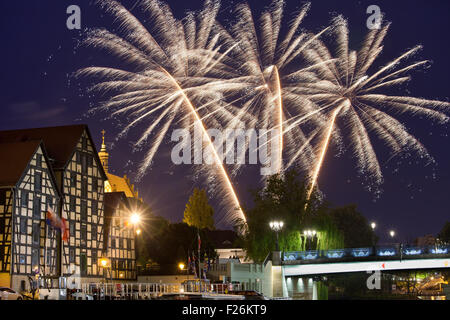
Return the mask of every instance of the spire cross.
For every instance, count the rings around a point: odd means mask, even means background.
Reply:
[[[105,141],[105,139],[104,141],[106,131],[104,129],[100,132],[102,133],[102,139],[104,145]]]

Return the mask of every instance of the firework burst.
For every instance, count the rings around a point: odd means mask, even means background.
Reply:
[[[273,158],[278,162],[274,165],[278,173],[283,173],[285,157],[288,161],[288,167],[294,163],[303,169],[310,170],[309,164],[315,161],[314,151],[308,143],[308,139],[299,126],[289,126],[290,130],[285,130],[285,125],[292,121],[293,115],[297,116],[304,113],[306,109],[314,110],[312,104],[302,95],[298,95],[290,91],[286,92],[283,87],[285,80],[295,76],[298,71],[298,59],[303,51],[327,30],[327,28],[316,34],[301,31],[299,27],[309,11],[310,3],[305,4],[293,17],[286,30],[281,37],[284,6],[284,0],[274,0],[256,21],[253,17],[252,10],[247,3],[238,4],[235,9],[236,21],[227,29],[218,24],[218,28],[224,47],[232,48],[223,63],[228,66],[228,75],[232,81],[240,84],[238,91],[231,91],[233,99],[237,94],[240,98],[241,114],[252,114],[251,122],[246,122],[247,127],[273,130],[270,139],[278,139],[277,143],[271,145],[278,145],[278,150],[270,150],[278,155]],[[324,121],[319,117],[315,117],[312,121]],[[313,70],[315,66],[309,66],[307,70]]]
[[[371,30],[367,35],[359,51],[350,50],[348,45],[349,34],[346,20],[339,16],[332,20],[332,35],[336,42],[336,49],[334,55],[321,40],[316,40],[313,45],[302,53],[308,63],[316,66],[313,72],[309,71],[298,72],[285,89],[293,94],[305,97],[316,106],[316,111],[293,121],[295,125],[304,124],[319,115],[328,119],[319,129],[318,158],[311,176],[310,196],[315,186],[329,145],[345,131],[349,132],[350,144],[357,162],[360,174],[369,178],[371,184],[380,185],[383,181],[382,171],[369,135],[371,131],[390,148],[391,158],[402,153],[417,153],[419,157],[430,162],[434,161],[421,142],[408,132],[404,125],[394,118],[395,114],[408,113],[414,115],[420,115],[440,123],[447,123],[450,104],[446,102],[403,96],[393,96],[380,93],[382,91],[409,81],[408,71],[427,65],[428,61],[420,61],[398,67],[406,60],[414,55],[421,47],[417,46],[407,51],[380,68],[371,75],[368,71],[383,50],[382,43],[389,27],[388,23],[378,30]]]
[[[202,10],[195,13],[189,12],[183,20],[176,20],[167,4],[158,1],[146,0],[140,2],[139,7],[146,18],[152,21],[150,30],[137,18],[118,2],[113,0],[100,0],[98,5],[114,18],[117,31],[112,32],[104,29],[89,30],[83,43],[87,46],[102,50],[115,57],[127,67],[122,69],[98,66],[85,68],[77,72],[77,77],[87,77],[97,80],[91,89],[108,95],[108,99],[97,109],[108,113],[112,116],[120,116],[128,121],[119,136],[123,136],[130,130],[140,124],[146,127],[134,147],[148,146],[144,159],[139,167],[138,178],[142,178],[152,163],[153,159],[169,129],[174,125],[192,130],[198,125],[202,134],[194,144],[200,144],[212,154],[213,166],[201,166],[202,170],[208,170],[209,181],[215,181],[214,177],[219,176],[222,182],[221,186],[231,203],[228,207],[234,209],[227,213],[228,220],[238,218],[245,219],[238,199],[226,170],[207,132],[207,127],[220,128],[232,119],[235,109],[232,105],[222,106],[221,89],[232,89],[234,84],[222,81],[227,72],[222,66],[221,60],[228,52],[220,53],[219,35],[212,33],[220,3],[213,1],[206,1]]]

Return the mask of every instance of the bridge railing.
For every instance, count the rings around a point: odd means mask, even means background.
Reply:
[[[412,246],[396,245],[394,246],[383,246],[359,248],[348,248],[344,249],[322,250],[294,251],[283,252],[283,260],[286,261],[311,260],[322,259],[331,259],[367,257],[372,256],[385,257],[402,255],[406,257],[408,256],[429,255],[450,254],[450,245],[442,245],[422,247]]]

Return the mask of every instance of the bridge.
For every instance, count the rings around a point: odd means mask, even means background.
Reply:
[[[283,252],[281,264],[284,276],[300,276],[355,272],[362,272],[380,270],[412,270],[435,269],[450,268],[450,245],[443,246],[413,247],[399,245],[397,246],[369,247],[320,251],[313,250],[303,251]]]

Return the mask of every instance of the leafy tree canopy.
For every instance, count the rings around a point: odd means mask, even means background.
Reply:
[[[356,205],[352,205],[331,209],[330,214],[333,221],[336,226],[341,232],[344,238],[344,244],[346,248],[352,248],[372,246],[378,240],[368,221],[357,209]]]
[[[307,228],[312,228],[319,231],[318,236],[313,244],[309,243],[308,248],[315,249],[336,248],[342,246],[342,238],[327,212],[327,207],[320,202],[316,192],[307,201],[307,185],[299,179],[296,170],[287,171],[284,176],[276,175],[269,177],[265,187],[251,191],[254,204],[253,208],[244,210],[247,221],[246,225],[241,221],[237,221],[237,227],[243,232],[243,243],[249,257],[257,262],[263,261],[269,252],[276,249],[276,240],[275,233],[270,229],[269,222],[274,221],[284,221],[284,228],[279,234],[279,240],[280,250],[285,251],[305,250],[307,241],[301,233]]]
[[[200,229],[204,229],[206,228],[212,230],[214,229],[214,218],[213,220],[214,211],[211,205],[209,205],[208,200],[205,189],[198,190],[200,189],[195,188],[193,193],[190,197],[185,209],[183,222],[190,226],[196,227]]]
[[[442,229],[438,235],[439,240],[443,241],[444,242],[450,243],[450,222],[448,221],[447,221]]]

